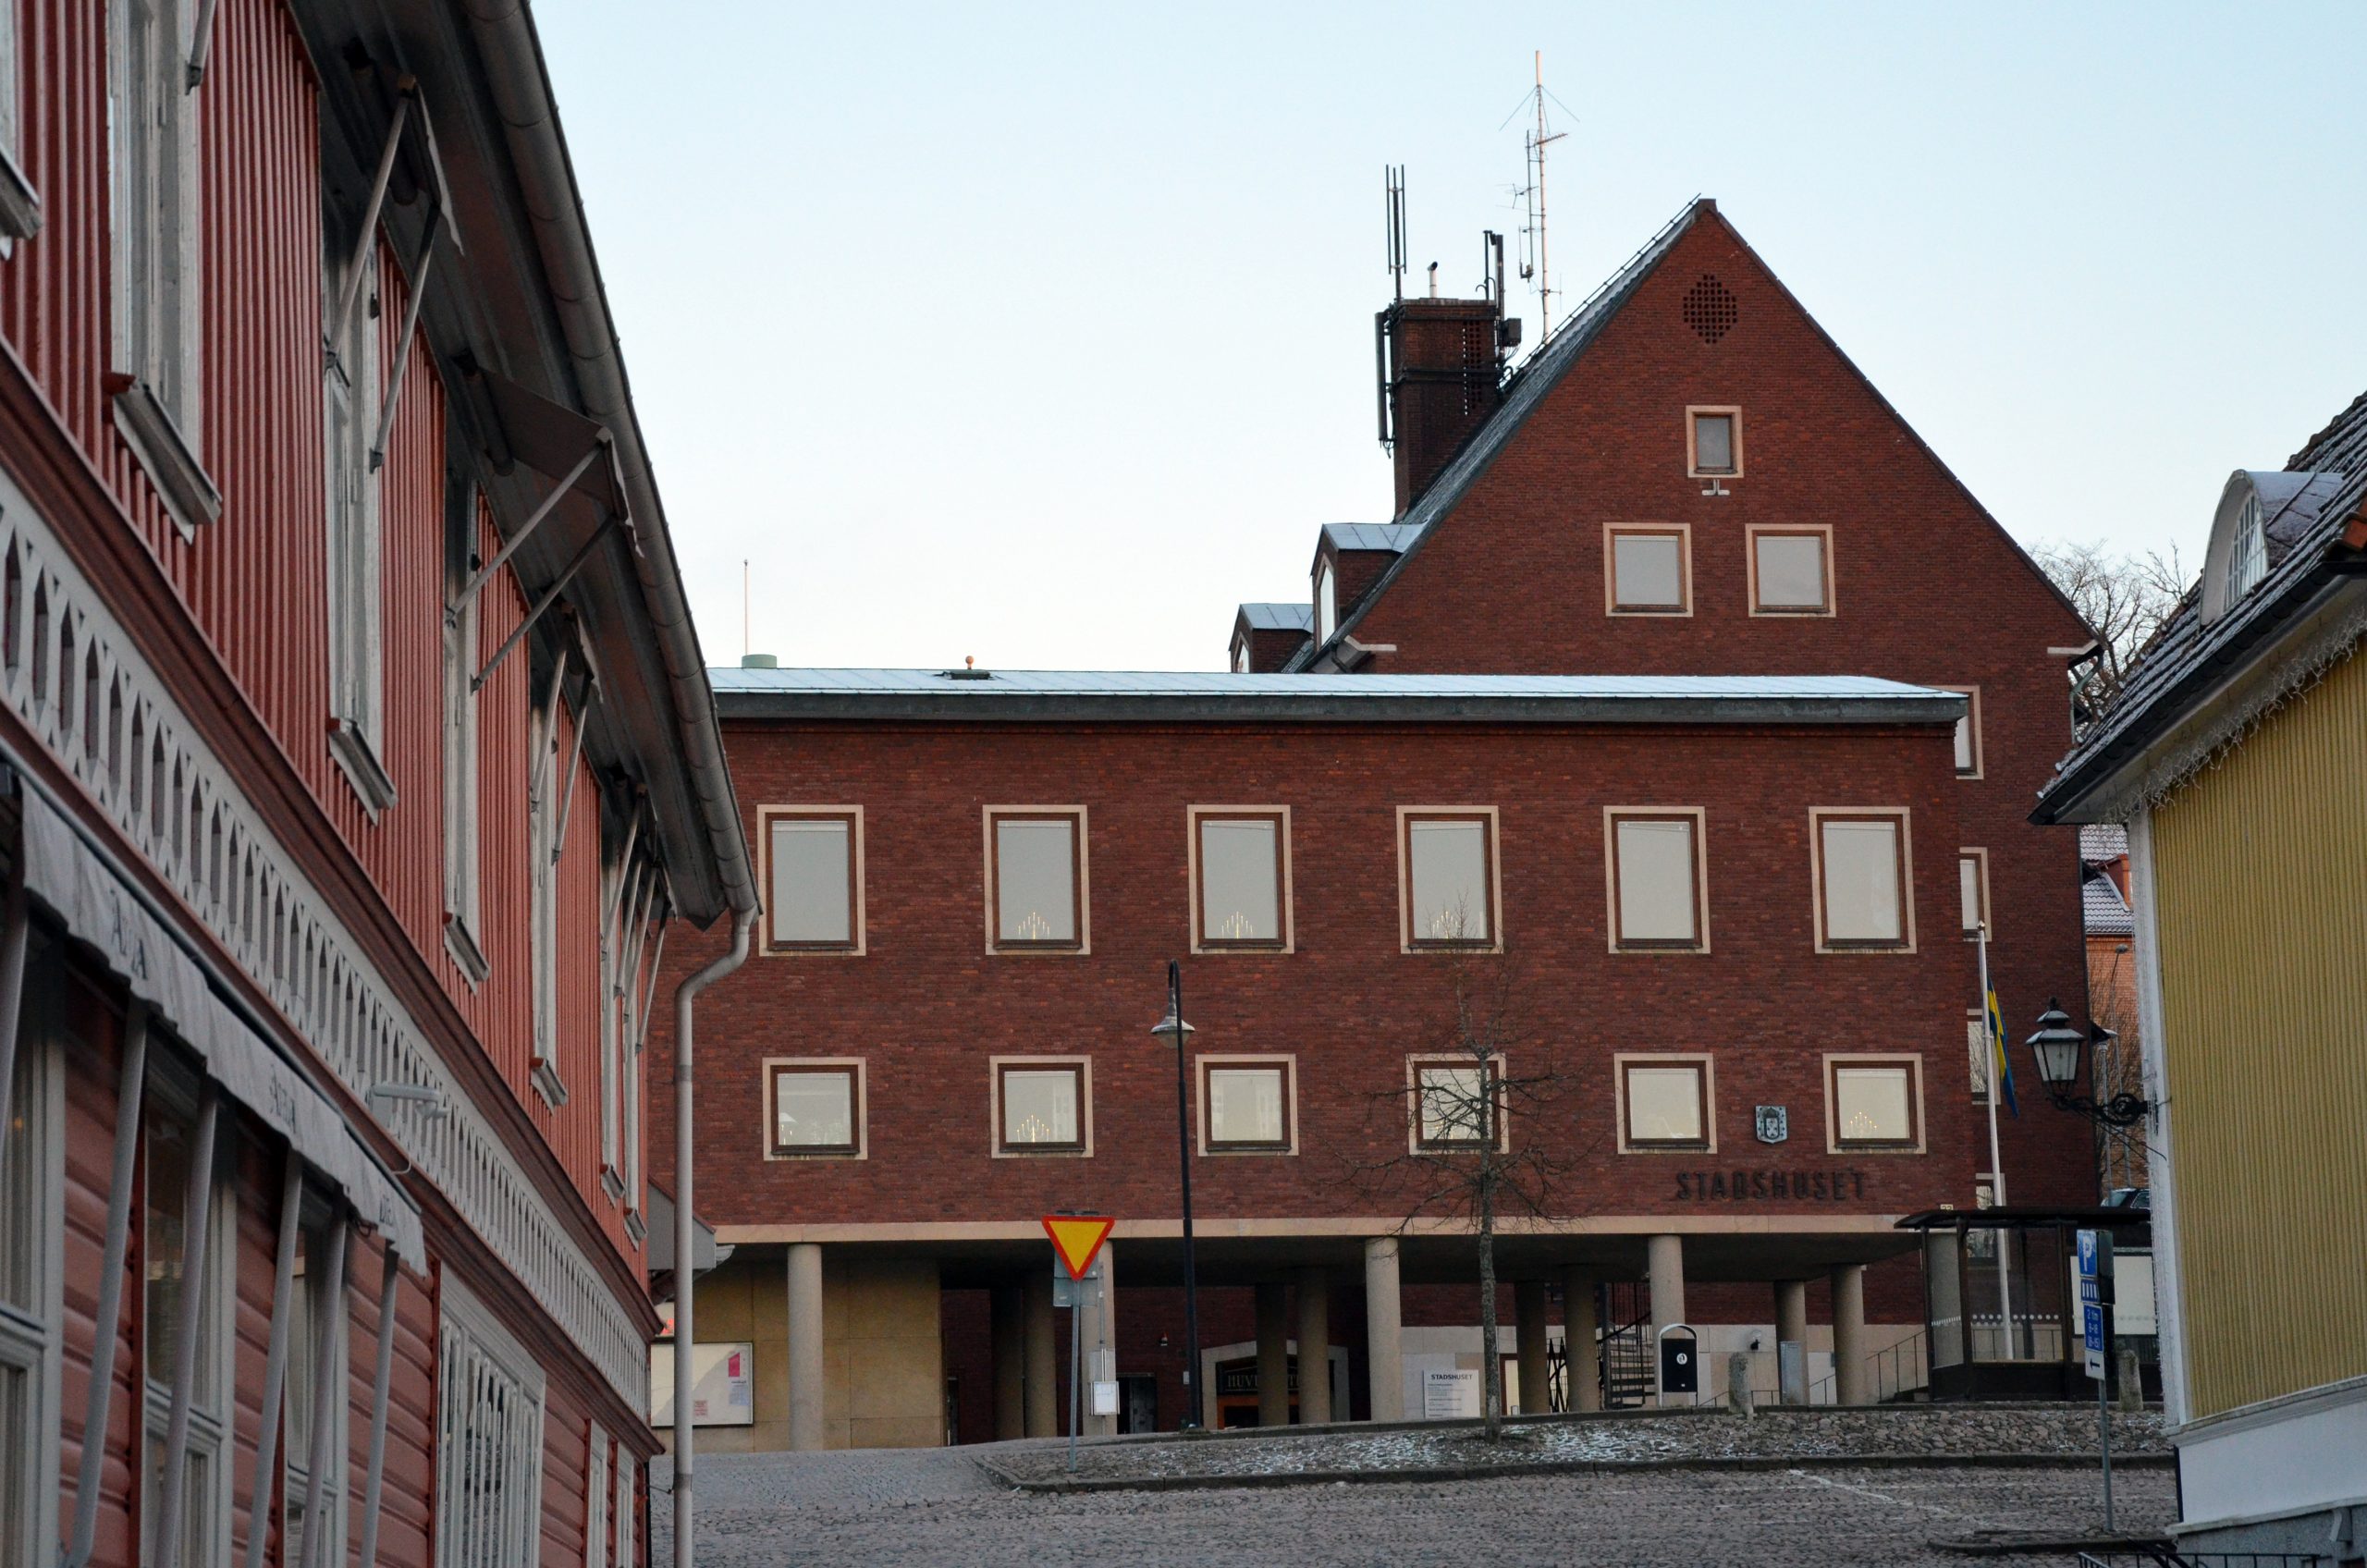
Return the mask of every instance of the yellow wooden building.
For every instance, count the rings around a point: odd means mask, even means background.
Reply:
[[[2034,815],[2042,822],[2126,822],[2129,831],[2152,1170],[2165,1401],[2180,1458],[2181,1539],[2200,1550],[2316,1552],[2347,1562],[2367,1552],[2367,398],[2361,398],[2277,472],[2237,472],[2222,494],[2200,584],[2133,670],[2120,699],[2080,737]]]

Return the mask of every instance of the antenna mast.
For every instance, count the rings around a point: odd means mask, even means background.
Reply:
[[[1534,275],[1540,310],[1539,348],[1549,339],[1553,327],[1547,237],[1546,155],[1549,145],[1567,134],[1550,129],[1546,113],[1547,94],[1542,84],[1541,50],[1534,52],[1534,82],[1532,92],[1536,127],[1525,134],[1525,148],[1529,181],[1525,192],[1528,208],[1527,236],[1534,249],[1535,267],[1522,266],[1523,276]]]

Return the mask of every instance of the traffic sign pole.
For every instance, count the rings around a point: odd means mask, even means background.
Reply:
[[[2114,1303],[2112,1234],[2105,1230],[2082,1230],[2076,1232],[2076,1272],[2081,1310],[2085,1371],[2097,1386],[2100,1447],[2105,1529],[2109,1534],[2115,1527],[2109,1421],[2109,1378],[2112,1346],[2110,1313]]]

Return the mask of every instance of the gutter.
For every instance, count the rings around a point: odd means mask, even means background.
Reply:
[[[585,409],[613,434],[635,516],[657,520],[631,557],[666,659],[686,761],[728,908],[742,918],[756,908],[757,896],[742,826],[730,778],[701,653],[651,472],[533,25],[526,6],[503,0],[466,0],[466,13],[494,103],[500,116],[523,201]]]
[[[1841,725],[1953,724],[1965,714],[1966,699],[1955,693],[1835,696],[1526,696],[1306,693],[1146,695],[1117,692],[927,692],[843,691],[737,691],[726,688],[716,696],[720,711],[730,719],[832,722],[952,721],[979,723],[1108,722],[1245,725],[1285,723],[1544,725],[1549,724],[1697,726],[1787,724]]]

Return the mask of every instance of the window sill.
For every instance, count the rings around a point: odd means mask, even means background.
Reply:
[[[397,802],[395,785],[379,762],[369,741],[360,726],[349,718],[333,719],[329,732],[329,750],[373,820]]]
[[[529,1079],[536,1092],[551,1109],[556,1109],[566,1106],[570,1096],[566,1086],[549,1060],[538,1059],[532,1063]]]
[[[444,937],[448,952],[473,987],[481,985],[489,977],[489,962],[464,919],[457,914],[447,913],[444,924]]]
[[[636,1248],[641,1247],[646,1236],[646,1226],[641,1215],[634,1210],[627,1210],[624,1219],[624,1227],[631,1241]]]
[[[39,233],[43,221],[41,198],[9,153],[0,149],[0,254],[6,254],[8,240],[29,239]]]
[[[157,490],[184,541],[193,542],[200,525],[219,520],[222,496],[166,410],[147,384],[118,375],[109,377],[115,424]]]
[[[1245,1156],[1282,1157],[1294,1156],[1297,1152],[1295,1148],[1287,1145],[1242,1143],[1236,1144],[1215,1143],[1205,1145],[1199,1151],[1203,1158],[1217,1158]]]
[[[1706,945],[1695,942],[1619,941],[1613,944],[1611,950],[1616,954],[1651,956],[1693,956],[1705,954],[1711,950]]]
[[[612,1204],[620,1202],[624,1192],[624,1185],[619,1172],[612,1167],[604,1165],[601,1175],[601,1184],[604,1194]]]

